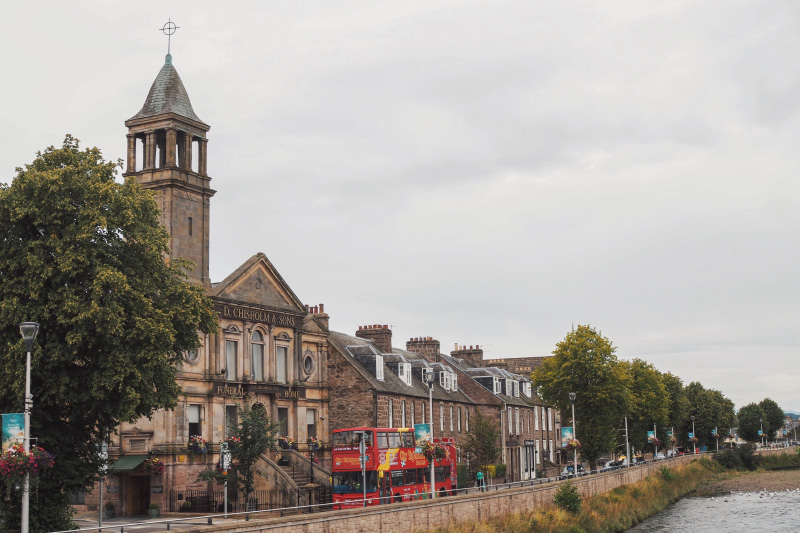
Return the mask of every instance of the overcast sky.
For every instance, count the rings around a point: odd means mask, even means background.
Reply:
[[[170,17],[180,27],[172,38],[172,56],[198,116],[211,126],[207,167],[212,178],[211,276],[219,282],[257,251],[265,253],[304,303],[325,303],[332,329],[350,334],[364,324],[390,324],[398,348],[413,336],[434,336],[448,353],[456,343],[483,346],[487,358],[549,355],[574,324],[592,324],[613,342],[621,359],[643,358],[659,369],[721,391],[739,406],[769,397],[788,410],[799,411],[800,253],[800,31],[800,3],[795,1],[643,2],[563,1],[379,1],[125,2],[76,1],[4,3],[1,24],[0,182],[10,182],[15,169],[69,133],[113,159],[126,157],[125,121],[139,111],[164,59],[168,40],[159,30]]]

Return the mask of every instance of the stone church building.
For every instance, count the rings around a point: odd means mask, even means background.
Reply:
[[[196,352],[186,353],[177,374],[183,393],[176,409],[157,412],[151,420],[144,418],[132,424],[122,424],[108,451],[114,463],[106,479],[103,499],[114,503],[118,515],[144,515],[152,502],[166,512],[186,502],[205,505],[207,511],[217,511],[217,502],[193,500],[191,494],[212,489],[207,483],[195,481],[200,471],[216,467],[228,424],[237,418],[237,406],[260,404],[280,426],[280,434],[293,437],[302,451],[308,437],[327,436],[328,394],[326,385],[328,317],[322,305],[311,307],[302,303],[263,252],[257,253],[220,283],[212,283],[209,277],[209,232],[213,191],[207,165],[209,127],[194,111],[188,95],[168,53],[140,111],[127,121],[127,167],[123,177],[134,179],[153,193],[162,213],[162,221],[169,234],[169,260],[185,258],[196,264],[189,280],[205,286],[221,321],[218,333],[201,337],[202,347]],[[190,436],[198,436],[208,442],[208,453],[188,455],[187,446]],[[166,465],[162,475],[149,475],[144,467],[149,458],[158,458]],[[85,503],[98,503],[96,490]],[[275,485],[258,477],[267,489]],[[279,471],[270,478],[282,479]]]

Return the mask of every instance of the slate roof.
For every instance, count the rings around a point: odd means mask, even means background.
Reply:
[[[329,343],[341,354],[351,362],[356,369],[373,388],[380,392],[391,394],[414,396],[427,400],[429,396],[429,387],[420,379],[420,369],[427,368],[448,367],[440,363],[432,364],[417,353],[395,348],[388,354],[381,354],[371,341],[331,330],[328,337]],[[433,388],[433,399],[453,402],[476,403],[460,389],[456,392],[446,390],[440,386],[437,378]],[[409,362],[412,366],[412,386],[407,385],[386,363]],[[384,380],[380,381],[375,376],[374,367],[376,354],[380,354],[383,358],[384,370]]]
[[[520,397],[513,397],[503,393],[494,393],[491,387],[488,386],[486,381],[480,378],[494,378],[516,380],[522,383],[529,380],[523,376],[512,373],[504,369],[495,367],[490,367],[468,368],[463,365],[463,360],[454,358],[445,354],[440,354],[440,358],[455,366],[470,378],[482,386],[489,392],[507,404],[513,405],[530,407],[535,404],[535,400],[526,396],[520,387],[519,391]]]
[[[176,70],[172,64],[172,55],[167,54],[164,65],[161,69],[151,87],[143,108],[129,120],[152,117],[169,113],[173,113],[200,123],[208,127],[194,112],[187,92]]]

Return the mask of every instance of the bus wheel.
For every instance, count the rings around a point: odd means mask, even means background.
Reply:
[[[403,502],[402,501],[402,496],[399,494],[395,494],[394,502],[397,503]]]

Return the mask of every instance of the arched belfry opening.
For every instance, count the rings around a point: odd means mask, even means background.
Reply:
[[[170,236],[170,258],[186,258],[195,263],[195,269],[188,274],[190,280],[210,288],[208,252],[209,254],[210,198],[216,193],[210,187],[211,178],[207,174],[207,133],[210,127],[195,114],[185,88],[172,63],[171,55],[167,54],[165,63],[152,85],[142,109],[126,122],[128,145],[125,178],[133,177],[146,189],[153,190],[162,213],[162,221]]]

